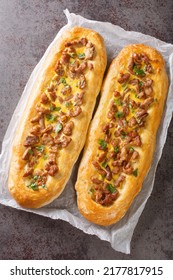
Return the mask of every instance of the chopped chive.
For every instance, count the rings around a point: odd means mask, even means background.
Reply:
[[[79,59],[81,59],[85,58],[85,53],[79,53],[78,56]]]
[[[35,147],[36,149],[37,150],[41,152],[45,151],[44,150],[44,145],[39,145],[41,146],[37,146]]]
[[[63,127],[61,123],[59,121],[55,127],[55,132],[57,133],[62,130],[62,126]]]
[[[47,114],[46,117],[47,121],[48,121],[52,122],[56,120],[57,116],[51,114]]]
[[[27,186],[29,188],[35,191],[38,190],[38,185],[34,182],[35,183],[31,182],[31,184]]]
[[[68,85],[65,78],[62,78],[59,80],[61,84],[62,83],[65,87],[66,86]]]
[[[134,150],[134,148],[133,147],[129,147],[129,151],[133,152]]]
[[[136,178],[138,175],[138,168],[133,171],[133,174]]]
[[[140,69],[135,65],[133,69],[134,74],[138,76],[145,76],[145,73],[143,69]]]
[[[124,112],[119,111],[114,115],[118,118],[122,118],[124,116],[123,113]]]
[[[48,190],[47,186],[44,184],[40,186],[43,187],[41,188]]]
[[[113,193],[117,192],[116,188],[111,184],[109,184],[108,183],[107,188],[111,193]]]
[[[126,83],[121,86],[123,87],[121,88],[126,89],[127,85],[127,83]]]
[[[103,139],[99,139],[98,142],[102,149],[105,150],[107,148],[107,144]]]
[[[58,107],[50,106],[50,110],[53,111],[60,111],[61,109],[61,107]]]
[[[72,102],[70,101],[68,102],[66,102],[65,105],[66,107],[70,107],[72,104]]]
[[[119,147],[118,146],[114,148],[114,152],[117,153],[119,152]]]
[[[119,98],[115,100],[116,105],[121,106],[123,105],[123,103]]]
[[[108,164],[107,162],[104,162],[100,165],[102,165],[102,167],[106,168]]]
[[[28,151],[29,155],[32,155],[33,154],[33,150],[31,149]]]

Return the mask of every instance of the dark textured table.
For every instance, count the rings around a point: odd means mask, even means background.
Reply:
[[[0,138],[1,144],[9,122],[26,83],[33,69],[44,53],[46,49],[61,27],[67,22],[62,9],[68,8],[70,12],[76,13],[91,19],[102,21],[109,21],[128,30],[133,30],[154,36],[167,42],[173,43],[173,0],[131,1],[108,1],[98,0],[93,1],[33,0],[0,0],[0,87],[1,91],[0,108]],[[131,245],[131,254],[127,255],[114,251],[108,242],[102,241],[97,237],[86,234],[63,221],[46,218],[0,205],[0,259],[173,259],[173,179],[172,175],[173,145],[173,120],[169,128],[166,144],[157,171],[153,192],[144,209],[134,233]]]

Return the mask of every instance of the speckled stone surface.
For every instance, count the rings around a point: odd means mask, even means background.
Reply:
[[[155,1],[127,1],[109,1],[97,0],[93,1],[33,0],[28,1],[14,0],[0,0],[0,115],[0,144],[1,144],[9,122],[26,83],[33,69],[60,28],[67,22],[62,10],[68,8],[70,12],[78,13],[87,18],[102,21],[109,21],[128,30],[133,30],[154,36],[167,42],[173,43],[173,0]],[[86,234],[67,223],[59,220],[55,221],[50,219],[0,205],[0,259],[173,259],[173,178],[172,174],[173,150],[173,120],[169,128],[166,144],[157,170],[154,189],[135,230],[131,245],[131,254],[127,255],[114,251],[108,242],[102,241],[97,237]]]

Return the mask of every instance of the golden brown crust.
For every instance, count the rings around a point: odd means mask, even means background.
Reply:
[[[97,96],[101,86],[102,80],[106,65],[106,52],[103,40],[99,34],[91,30],[79,27],[74,27],[74,28],[64,33],[59,40],[58,44],[52,48],[50,55],[47,58],[43,67],[42,71],[39,75],[31,92],[28,102],[16,133],[13,145],[11,164],[9,175],[9,181],[8,183],[10,192],[14,198],[22,207],[31,208],[38,208],[49,203],[59,196],[63,190],[69,178],[74,165],[84,144],[88,126],[91,119]],[[82,104],[82,112],[80,115],[73,119],[74,126],[72,140],[66,148],[60,150],[58,156],[58,164],[59,172],[53,177],[49,176],[46,185],[47,189],[39,188],[39,190],[35,191],[27,186],[24,182],[23,175],[25,162],[22,157],[26,148],[25,148],[23,144],[31,128],[31,124],[30,120],[35,117],[35,106],[39,100],[41,94],[52,76],[59,53],[63,51],[66,43],[83,37],[90,41],[94,45],[96,54],[92,61],[93,67],[92,71],[86,71],[87,86],[85,88],[84,104]]]
[[[156,137],[157,132],[161,119],[168,88],[168,80],[165,68],[165,64],[161,55],[154,48],[140,44],[138,45],[130,45],[124,48],[113,61],[108,71],[102,87],[100,104],[90,126],[85,146],[83,157],[79,168],[77,182],[75,186],[77,193],[78,208],[83,216],[90,221],[99,225],[107,226],[117,222],[123,217],[129,208],[133,200],[140,190],[145,177],[151,164],[155,147]],[[149,58],[154,69],[154,74],[150,74],[149,76],[153,81],[154,104],[148,110],[149,115],[148,116],[144,128],[141,130],[140,135],[142,142],[142,146],[137,148],[140,158],[136,165],[138,169],[138,176],[126,175],[126,179],[119,191],[119,196],[111,205],[105,206],[93,200],[90,191],[92,185],[90,179],[92,174],[97,175],[97,174],[92,164],[93,159],[95,159],[98,148],[98,139],[100,138],[101,134],[99,127],[104,123],[114,88],[117,82],[117,78],[127,64],[132,53],[145,53]]]

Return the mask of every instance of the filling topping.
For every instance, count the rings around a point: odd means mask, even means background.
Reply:
[[[35,115],[31,120],[31,128],[23,144],[25,149],[22,159],[26,162],[23,175],[27,187],[35,191],[41,188],[47,189],[46,183],[49,175],[53,177],[59,172],[58,163],[58,157],[61,149],[65,149],[73,139],[74,121],[72,120],[82,114],[82,106],[85,101],[85,94],[88,82],[86,77],[86,73],[94,68],[92,61],[94,59],[95,51],[94,45],[86,38],[80,38],[66,43],[62,52],[58,54],[59,59],[57,61],[53,71],[52,72],[52,77],[45,87],[40,95],[39,101],[35,107]]]
[[[101,126],[100,137],[98,140],[98,146],[96,155],[92,162],[93,168],[93,174],[90,178],[91,182],[91,186],[89,193],[94,201],[104,206],[108,206],[112,205],[119,195],[127,176],[140,176],[138,170],[138,166],[140,158],[140,148],[142,145],[141,133],[146,124],[149,113],[149,109],[155,101],[153,97],[153,81],[151,77],[154,73],[149,57],[143,53],[132,53],[130,58],[128,64],[124,66],[118,77],[116,77],[114,90],[112,94],[105,121]]]

